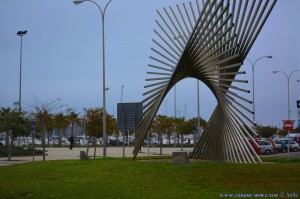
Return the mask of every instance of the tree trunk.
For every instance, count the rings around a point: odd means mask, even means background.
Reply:
[[[88,156],[89,153],[89,145],[90,141],[90,137],[89,135],[87,146],[87,151],[86,152]]]
[[[43,155],[43,161],[45,161],[45,144],[46,130],[44,124],[42,124],[42,141]]]
[[[161,140],[162,136],[160,132],[159,134],[159,137],[158,138],[160,142],[160,155],[162,155],[162,138]]]
[[[71,134],[75,139],[75,122],[73,121],[72,123]]]
[[[181,151],[183,151],[183,134],[181,134]]]
[[[96,141],[96,137],[93,138],[94,148],[94,160],[96,156],[96,143],[97,145]]]
[[[11,161],[12,151],[13,139],[12,134],[11,136],[10,134],[11,140],[10,144],[8,140],[8,161]]]
[[[5,139],[6,139],[5,145],[8,147],[9,145],[9,135],[10,137],[9,133],[6,133]]]
[[[59,135],[58,146],[61,147],[62,147],[62,140],[63,130],[61,127],[59,130]]]
[[[119,132],[117,132],[117,138],[116,145],[119,146]]]
[[[47,147],[49,147],[49,142],[50,138],[49,135],[49,131],[47,131]]]

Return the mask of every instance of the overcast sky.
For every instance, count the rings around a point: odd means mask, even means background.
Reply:
[[[20,29],[29,31],[23,38],[22,85],[22,104],[25,109],[34,102],[35,95],[42,101],[59,99],[63,109],[74,108],[78,112],[83,112],[82,108],[102,107],[102,67],[101,18],[98,8],[89,1],[75,6],[71,0],[0,0],[0,107],[12,106],[19,99],[20,37],[16,34]],[[124,85],[123,96],[123,102],[137,102],[142,100],[143,96],[147,67],[149,61],[150,49],[153,45],[151,40],[154,36],[153,28],[157,28],[154,20],[158,18],[156,9],[160,10],[165,6],[180,4],[189,1],[179,0],[112,0],[106,11],[105,20],[106,62],[106,84],[109,89],[107,93],[107,111],[111,114],[117,115],[117,105],[121,100],[122,85]],[[255,88],[256,120],[259,124],[266,125],[282,126],[282,121],[288,118],[287,95],[287,79],[282,73],[273,74],[272,71],[277,70],[283,71],[289,75],[292,71],[300,69],[300,11],[300,0],[279,0],[247,57],[253,62],[258,58],[265,55],[272,55],[273,59],[262,59],[255,65]],[[188,119],[197,116],[197,110],[196,79],[185,79],[177,85],[176,107],[178,116],[184,116]],[[200,83],[200,101],[201,117],[208,120],[216,104],[215,98],[205,85]],[[298,121],[296,104],[296,100],[300,100],[300,85],[297,81],[300,77],[300,72],[295,72],[290,79],[290,89],[291,119]],[[158,112],[165,115],[174,116],[174,90],[170,91]],[[252,75],[250,62],[246,61],[240,70],[248,72],[241,78],[249,80],[249,84],[244,86],[252,91]],[[103,0],[95,0],[103,7],[107,1]],[[252,100],[252,93],[247,97]]]

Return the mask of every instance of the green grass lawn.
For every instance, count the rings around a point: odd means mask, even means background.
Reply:
[[[173,198],[220,198],[219,194],[279,194],[282,192],[294,192],[300,194],[300,162],[290,161],[288,162],[279,160],[275,163],[253,164],[237,164],[205,162],[193,162],[192,164],[184,166],[178,165],[172,165],[171,160],[163,161],[134,161],[130,159],[122,159],[103,158],[92,160],[72,160],[39,162],[0,167],[0,198],[62,198],[66,199],[71,198],[81,198],[85,199],[92,198]],[[273,161],[271,158],[266,161]]]

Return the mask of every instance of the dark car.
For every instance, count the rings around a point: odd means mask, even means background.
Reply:
[[[116,146],[117,144],[117,139],[109,139],[108,141],[108,145]],[[123,145],[123,143],[120,139],[119,141],[119,145]]]
[[[287,152],[288,148],[288,147],[285,143],[280,140],[275,139],[274,141],[275,145],[276,148],[274,149],[278,152],[283,152],[283,153]]]

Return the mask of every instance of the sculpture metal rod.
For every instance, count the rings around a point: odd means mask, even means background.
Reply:
[[[232,29],[231,28],[227,29],[224,33],[222,33],[221,37],[217,38],[205,51],[204,48],[204,47],[197,49],[197,52],[194,52],[196,53],[198,52],[199,54],[192,57],[195,57],[197,60],[199,57],[203,57],[206,54],[217,45],[218,42],[220,42],[221,38],[227,34],[227,30],[228,31]],[[235,39],[236,35],[233,36],[228,38],[225,43],[220,46],[222,46],[226,45],[230,42]],[[212,54],[214,53],[218,50],[214,50],[214,51],[210,53]],[[200,61],[199,59],[198,63]],[[232,26],[233,28],[233,23]]]
[[[180,53],[173,48],[159,33],[154,29],[153,31],[155,32],[157,36],[161,38],[168,47],[179,57],[180,57]]]
[[[148,104],[151,104],[153,100],[152,98],[157,98],[157,95],[160,94],[160,93],[163,89],[160,90],[147,97],[143,100],[141,101],[144,105],[145,106],[142,106],[146,108]],[[147,104],[144,104],[145,103]]]
[[[205,70],[202,70],[208,73],[216,71],[219,71],[221,68],[221,70],[230,69],[234,68],[239,67],[243,64],[241,63],[236,63],[234,64],[225,66],[221,66],[217,68],[209,68]]]
[[[188,26],[183,15],[181,10],[179,6],[180,5],[176,5],[176,6],[178,10],[182,20],[186,29],[188,33],[188,35],[191,35],[191,31]]]
[[[176,31],[177,35],[174,36],[174,38],[178,40],[178,42],[182,43],[179,41],[182,40],[183,42],[183,47],[186,46],[187,40],[182,34],[184,33],[182,29],[180,30],[182,31],[179,30],[174,21],[171,17],[169,13],[166,9],[167,8],[163,8],[168,17],[169,20],[172,24]],[[180,25],[179,23],[179,27],[180,29]],[[175,19],[176,21],[176,18]]]
[[[169,61],[175,65],[178,63],[174,61],[165,55],[153,48],[150,49],[153,51],[164,58]]]
[[[155,20],[155,21],[160,28],[164,33],[165,35],[169,40],[169,41],[173,42],[172,43],[180,53],[181,54],[183,50],[183,48],[181,48],[173,41],[174,35],[172,38],[168,33],[159,22],[160,21]]]
[[[160,63],[170,67],[173,68],[176,66],[174,65],[172,65],[160,60],[160,59],[150,56],[149,57],[149,58],[155,61],[160,62]]]
[[[194,25],[196,22],[196,16],[194,8],[192,2],[190,1],[189,3],[191,11],[192,11],[193,21],[194,19]]]
[[[198,35],[200,32],[200,30],[208,30],[203,34],[205,35],[199,35],[199,37],[192,37],[191,40],[191,46],[188,48],[192,49],[196,49],[194,48],[198,45],[202,45],[206,43],[204,42],[207,41],[207,37],[210,38],[214,37],[212,36],[208,36],[213,30],[215,28],[221,17],[221,13],[215,23],[210,26],[209,26],[213,19],[212,17],[210,18],[209,19],[204,27],[202,26],[205,24],[201,24],[199,28],[198,26],[195,30],[195,34]],[[218,4],[218,9],[214,12],[217,12],[220,7],[221,3]],[[206,13],[206,18],[210,15]],[[214,35],[218,34],[216,30]],[[191,53],[193,56],[193,53],[192,52],[188,52]],[[221,11],[224,12],[224,11],[225,10]],[[211,7],[210,10],[212,9]]]
[[[241,45],[245,45],[246,43],[246,46],[249,41],[250,43],[250,41],[253,36],[254,34],[255,36],[255,31],[257,30],[257,26],[259,25],[260,20],[257,20],[254,26],[252,27],[254,27],[251,32],[248,33],[249,36],[248,39],[243,40],[243,42],[239,42],[243,44]],[[267,6],[268,2],[267,0],[265,3],[265,4],[260,13],[260,16],[257,18],[259,19],[261,18]],[[243,51],[243,49],[240,50]]]
[[[178,19],[178,18],[172,7],[171,6],[169,7],[178,25],[182,33],[182,34],[179,35],[180,37],[184,37],[181,39],[184,39],[185,43],[185,45],[188,41],[189,36],[187,34],[183,28],[182,25]],[[186,31],[188,32],[187,29]],[[181,35],[183,34],[183,36]]]
[[[144,88],[147,88],[155,86],[162,84],[165,84],[169,81],[162,81],[157,83],[151,84],[147,84],[149,85],[144,86]]]
[[[207,6],[209,6],[207,12],[202,12],[200,17],[195,25],[195,27],[190,35],[191,35],[189,39],[188,45],[187,49],[195,48],[198,44],[200,39],[204,38],[203,33],[203,31],[202,32],[201,31],[208,27],[208,25],[207,24],[204,28],[203,25],[205,24],[204,21],[207,23],[208,23],[207,19],[209,15],[208,13],[212,10],[212,5],[213,5],[217,2],[215,1],[214,0],[213,4],[209,5],[208,1],[207,1],[204,7],[205,7],[206,10]],[[189,41],[194,41],[192,40],[196,41],[196,45],[195,42],[191,42]],[[204,15],[204,17],[202,20],[202,16]],[[194,43],[195,45],[191,44]],[[200,32],[202,33],[200,35]]]
[[[177,63],[179,61],[179,57],[177,57],[174,55],[164,47],[160,44],[154,39],[151,40],[156,44],[167,53],[173,58],[176,60]]]
[[[158,13],[160,17],[163,21],[165,25],[171,33],[173,37],[171,37],[169,36],[167,32],[166,32],[162,26],[161,27],[162,31],[163,30],[167,37],[170,37],[169,39],[176,38],[177,36],[177,34],[175,34],[171,27],[170,27],[168,23],[158,10],[157,9],[157,13]],[[182,50],[183,48],[184,50],[184,44],[181,44],[183,43],[179,40],[181,39],[179,39],[177,40],[181,48],[181,52]]]
[[[249,104],[252,104],[252,101],[250,100],[248,100],[243,97],[242,97],[235,93],[228,90],[226,90],[222,88],[220,88],[221,92],[222,90],[223,92],[226,96],[226,97],[230,97],[230,95],[231,95]],[[250,111],[250,113],[253,113],[253,111]]]
[[[193,29],[193,24],[192,24],[190,16],[188,11],[187,10],[185,3],[183,3],[183,6],[187,17],[190,25],[191,29]]]
[[[173,72],[175,67],[171,69],[165,68],[159,66],[151,65],[153,64],[148,64],[149,67],[154,68],[161,70],[172,72]]]
[[[256,1],[252,1],[252,4],[249,10],[249,13],[244,24],[244,25],[241,35],[240,35],[238,43],[241,44],[244,38],[245,33],[246,31],[248,35],[249,34],[248,29],[249,27],[253,27],[248,25],[250,25],[249,22],[251,16],[253,12],[253,9],[255,2]],[[257,6],[258,10],[260,6]]]
[[[168,73],[154,72],[146,72],[146,74],[158,75],[167,76],[171,76],[172,74],[173,73]]]
[[[240,91],[246,93],[250,93],[250,90],[243,89],[235,86],[229,85],[228,84],[218,83],[219,86],[226,87],[229,89],[229,88],[232,89]]]
[[[168,79],[169,81],[170,77],[165,77],[163,78],[153,78],[145,79],[145,81],[152,81],[163,80],[167,80]]]
[[[215,75],[219,76],[234,75],[246,74],[245,73],[245,71],[240,71],[242,72],[227,72],[221,73],[223,72],[213,73],[207,74],[207,77],[212,76],[217,76]]]
[[[240,129],[241,127],[242,132],[246,134],[247,138],[251,140],[256,146],[256,147],[260,147],[259,146],[253,138],[248,132],[245,128],[245,123],[243,123],[239,122],[244,120],[241,120],[237,114],[228,107],[228,111],[230,114],[232,118],[233,116],[234,120],[238,123],[236,123],[239,127]],[[260,163],[261,161],[259,157],[253,148],[250,144],[249,142],[245,142],[248,144],[248,149],[253,153],[257,160],[258,159]],[[252,130],[255,134],[255,132],[251,129],[251,132]]]
[[[232,103],[234,103],[238,105],[238,106],[242,108],[246,111],[252,114],[253,114],[253,111],[248,108],[242,104],[240,103],[232,97],[227,95],[226,98],[228,100]]]
[[[161,89],[165,87],[165,85],[161,85],[163,86],[159,86],[155,88],[143,93],[143,95],[147,95],[151,93]]]
[[[250,43],[250,41],[245,44],[247,45],[248,43],[248,47],[244,50],[241,52],[245,54],[246,57],[247,55],[250,50],[250,49],[253,45],[253,44],[255,41],[259,33],[263,27],[266,21],[274,7],[277,1],[278,0],[274,0],[268,11],[265,16],[261,23],[260,27],[257,29],[256,33],[253,37],[252,41]]]

